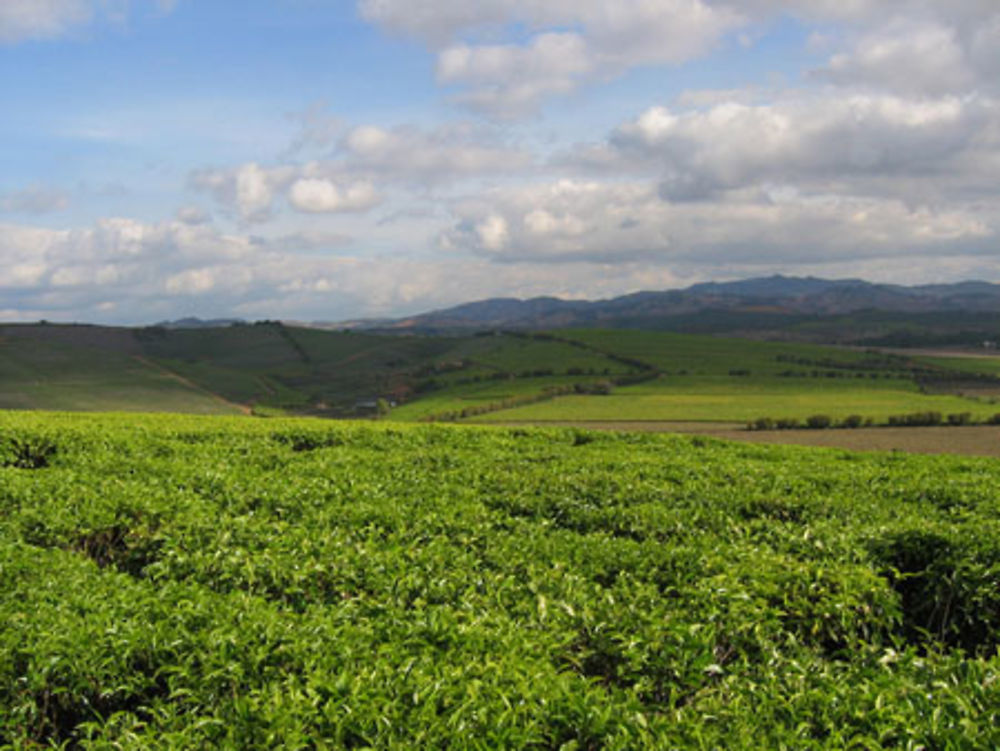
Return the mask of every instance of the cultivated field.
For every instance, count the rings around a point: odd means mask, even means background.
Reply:
[[[5,413],[0,420],[0,744],[11,747],[230,748],[990,748],[1000,745],[1000,517],[1000,467],[994,459],[853,454],[845,451],[731,444],[711,438],[551,429],[337,423],[300,420]]]
[[[837,419],[856,413],[882,423],[895,414],[932,410],[943,413],[969,412],[975,417],[984,419],[1000,412],[999,405],[950,395],[922,395],[912,382],[899,380],[860,383],[854,379],[832,380],[731,378],[723,376],[664,376],[653,382],[618,388],[609,396],[566,396],[554,400],[496,412],[474,418],[482,422],[514,420],[527,422],[572,421],[675,421],[746,422],[762,416],[802,419],[821,412]]]

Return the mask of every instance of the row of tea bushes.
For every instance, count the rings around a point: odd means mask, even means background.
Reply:
[[[989,459],[884,455],[729,444],[711,439],[556,429],[505,429],[213,418],[6,414],[0,421],[0,562],[0,744],[13,747],[180,748],[989,748],[1000,744],[997,642],[1000,624],[1000,465]],[[45,446],[45,461],[22,461],[25,446]]]

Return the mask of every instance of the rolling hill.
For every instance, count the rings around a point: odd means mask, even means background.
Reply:
[[[965,341],[996,337],[1000,329],[1000,285],[982,282],[907,287],[893,284],[876,284],[857,279],[831,280],[777,276],[723,283],[701,283],[681,290],[645,291],[600,301],[571,300],[543,297],[526,300],[507,298],[483,300],[405,318],[346,322],[339,327],[362,330],[449,332],[494,328],[537,330],[560,328],[627,328],[778,337],[827,342],[878,343],[887,337],[922,338],[960,337]]]
[[[294,327],[272,321],[212,328],[128,328],[45,324],[0,326],[0,408],[87,411],[154,411],[223,414],[308,415],[337,418],[382,416],[395,421],[487,421],[570,422],[601,426],[626,421],[667,425],[690,422],[737,426],[765,418],[797,425],[818,414],[835,421],[884,424],[899,415],[920,412],[984,422],[994,420],[1000,395],[1000,368],[994,359],[912,357],[791,342],[770,342],[655,331],[603,329],[567,329],[545,332],[508,330],[444,336],[332,331]]]

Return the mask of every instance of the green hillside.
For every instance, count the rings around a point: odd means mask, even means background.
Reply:
[[[294,328],[273,322],[219,328],[175,330],[157,327],[129,329],[58,325],[0,326],[0,394],[7,398],[0,406],[43,409],[120,410],[148,409],[185,412],[232,411],[254,407],[336,417],[356,415],[356,404],[381,398],[401,404],[433,394],[448,403],[500,381],[517,383],[512,388],[518,393],[539,393],[549,386],[628,372],[630,368],[600,352],[550,339],[542,340],[510,334],[460,337],[386,336]],[[418,408],[416,414],[428,414],[428,409]]]
[[[559,335],[619,358],[639,360],[658,372],[658,378],[614,389],[610,395],[563,394],[552,399],[474,416],[475,421],[567,422],[664,421],[748,422],[761,417],[802,420],[819,413],[837,421],[854,414],[881,424],[895,415],[931,411],[943,415],[968,413],[972,420],[990,420],[1000,409],[992,398],[966,398],[965,391],[993,390],[1000,396],[1000,359],[911,356],[792,343],[768,342],[655,332],[596,330],[571,330]]]
[[[180,378],[138,355],[110,348],[99,349],[88,345],[78,346],[62,341],[9,338],[0,334],[0,409],[50,409],[92,411],[113,410],[138,411],[170,411],[211,414],[234,414],[240,411],[239,406]]]
[[[967,412],[979,421],[989,419],[1000,410],[997,404],[949,395],[924,395],[909,381],[857,385],[854,380],[806,382],[785,379],[677,378],[666,377],[651,383],[621,388],[606,396],[569,395],[542,402],[476,416],[475,421],[594,421],[598,422],[631,421],[671,421],[748,422],[760,417],[802,420],[821,413],[837,420],[858,414],[882,424],[894,415],[935,410],[943,415]]]
[[[763,418],[803,420],[819,413],[838,420],[853,415],[880,423],[896,415],[925,411],[985,421],[1000,411],[1000,359],[919,357],[782,342],[766,342],[647,331],[583,330],[526,333],[488,332],[463,337],[382,335],[295,328],[271,321],[212,329],[174,330],[156,327],[133,329],[54,325],[0,326],[0,408],[296,414],[336,417],[371,416],[391,405],[392,420],[563,421],[743,422]]]
[[[381,425],[311,421],[6,413],[0,416],[0,746],[14,748],[375,748],[530,749],[993,748],[1000,745],[1000,499],[997,461],[733,445],[709,439],[560,430]]]

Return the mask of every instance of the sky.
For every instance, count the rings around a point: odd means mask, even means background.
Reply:
[[[0,0],[0,320],[143,324],[186,316],[323,321],[406,315],[489,297],[605,298],[627,293],[780,273],[910,284],[1000,279],[1000,6],[997,0],[228,0]]]

